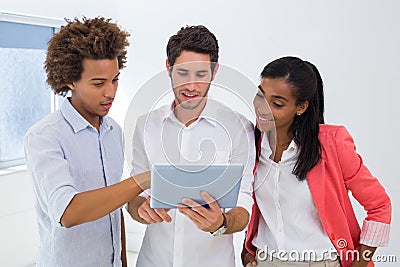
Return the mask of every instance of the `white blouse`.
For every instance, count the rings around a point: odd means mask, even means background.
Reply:
[[[297,159],[298,148],[293,139],[287,149],[283,153],[280,161],[277,163],[269,158],[272,153],[266,134],[262,141],[261,153],[254,183],[255,193],[256,199],[261,212],[258,230],[258,234],[254,238],[253,243],[258,249],[262,250],[272,256],[283,260],[296,261],[315,261],[332,258],[336,258],[336,250],[324,230],[316,209],[309,189],[307,180],[299,181],[292,172]]]

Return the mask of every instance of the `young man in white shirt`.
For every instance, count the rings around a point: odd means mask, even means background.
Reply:
[[[156,266],[222,266],[231,267],[235,265],[235,260],[232,233],[243,230],[247,225],[252,206],[251,187],[252,171],[255,159],[253,126],[247,119],[222,104],[208,98],[209,87],[218,70],[218,40],[205,26],[186,26],[170,38],[167,47],[167,60],[166,65],[175,97],[173,103],[152,111],[137,120],[132,146],[133,151],[132,174],[148,171],[152,164],[183,164],[187,163],[202,164],[220,164],[239,163],[245,165],[237,206],[226,212],[222,210],[210,195],[204,192],[202,196],[209,205],[208,209],[189,199],[184,199],[177,209],[150,209],[151,193],[148,191],[128,203],[128,211],[135,220],[148,225],[137,262],[137,267]]]

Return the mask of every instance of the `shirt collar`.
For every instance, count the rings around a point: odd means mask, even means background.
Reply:
[[[199,117],[199,119],[203,119],[210,123],[211,125],[215,127],[217,124],[218,117],[217,119],[217,117],[219,113],[218,112],[219,109],[221,104],[218,101],[208,98],[205,106]]]
[[[262,138],[261,145],[261,149],[265,157],[268,158],[271,156],[272,152],[272,151],[269,144],[268,134],[266,133],[264,133]]]
[[[210,124],[215,127],[217,124],[217,118],[218,114],[219,102],[212,99],[208,97],[204,108],[199,117],[197,121],[202,120],[204,120]],[[164,121],[169,118],[171,119],[179,122],[175,115],[173,111],[174,102],[169,106],[165,106],[164,113],[162,117],[163,121]]]
[[[295,139],[292,139],[287,149],[283,152],[281,160],[281,162],[287,161],[291,160],[296,159],[298,151],[298,146],[294,140]],[[271,148],[270,147],[268,138],[268,134],[263,134],[263,138],[261,143],[262,151],[263,151],[266,158],[268,158],[271,156],[272,152]]]
[[[297,160],[298,154],[297,156],[298,151],[298,147],[293,138],[287,149],[283,152],[282,156],[281,161],[284,162],[295,160]]]
[[[81,116],[78,112],[72,105],[69,98],[66,98],[62,105],[60,109],[62,114],[68,123],[70,124],[74,131],[74,133],[77,133],[82,130],[88,128],[86,127],[94,128],[85,118]],[[112,129],[112,125],[107,117],[103,117],[100,124],[100,127],[104,129]]]

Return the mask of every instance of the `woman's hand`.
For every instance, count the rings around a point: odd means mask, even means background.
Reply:
[[[247,266],[247,264],[251,263],[251,266],[256,266],[257,264],[257,260],[256,262],[255,257],[252,256],[247,250],[243,248],[241,255],[242,262],[243,266]]]

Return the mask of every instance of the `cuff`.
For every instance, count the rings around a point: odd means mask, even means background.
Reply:
[[[49,214],[52,219],[56,224],[56,226],[63,228],[63,227],[61,223],[61,218],[63,215],[66,209],[74,197],[78,192],[75,188],[71,187],[67,187],[63,190],[61,190],[52,196],[49,200]]]
[[[151,189],[147,189],[143,191],[143,192],[139,194],[140,197],[147,198],[149,196],[151,196]]]
[[[390,224],[381,223],[381,222],[370,221],[364,220],[363,225],[360,236],[360,244],[362,244],[373,247],[383,247],[388,245],[390,229]]]

